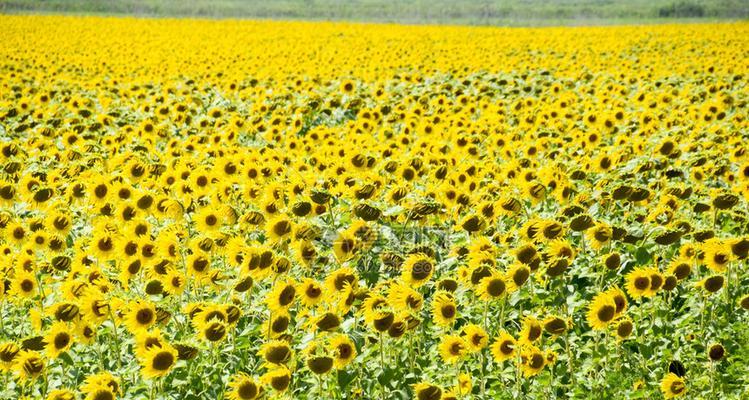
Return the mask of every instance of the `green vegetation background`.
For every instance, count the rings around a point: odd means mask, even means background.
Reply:
[[[749,18],[749,0],[539,0],[0,0],[0,13],[58,13],[124,15],[156,17],[250,18],[366,21],[412,23],[496,25],[580,25],[635,22],[667,22],[671,20],[691,20],[744,19]]]

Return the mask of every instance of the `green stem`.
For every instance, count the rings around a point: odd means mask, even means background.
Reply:
[[[112,322],[113,328],[114,337],[115,353],[116,358],[118,367],[118,369],[122,369],[121,358],[121,350],[120,337],[118,333],[117,324],[112,311],[111,304],[108,309],[109,316]]]
[[[385,368],[384,351],[384,340],[383,333],[379,331],[380,341],[380,347],[380,355],[381,369],[384,377],[385,372]],[[383,400],[386,398],[385,395],[385,389],[384,385],[381,381],[380,383],[381,389],[381,397]]]
[[[569,331],[565,335],[565,345],[568,364],[568,369],[573,389],[576,385],[574,370],[574,362],[572,356],[570,343],[569,336]]]

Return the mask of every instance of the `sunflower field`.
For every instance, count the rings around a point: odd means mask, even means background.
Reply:
[[[749,399],[749,23],[560,28],[505,28],[265,21],[148,19],[47,16],[0,16],[0,399],[388,399]]]

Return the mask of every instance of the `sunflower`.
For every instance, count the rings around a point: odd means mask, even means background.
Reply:
[[[447,327],[452,325],[458,315],[457,306],[454,296],[448,292],[440,290],[435,293],[432,303],[432,317],[435,323],[439,326]]]
[[[666,399],[669,399],[682,397],[686,394],[687,390],[686,383],[684,379],[680,377],[673,373],[669,373],[661,380],[660,387],[661,391]]]
[[[530,316],[523,317],[522,328],[519,334],[519,343],[524,344],[530,344],[534,342],[540,338],[543,331],[543,327],[536,317]]]
[[[74,341],[72,334],[68,326],[65,322],[59,321],[53,324],[48,330],[45,336],[44,340],[46,344],[45,349],[46,355],[51,358],[54,359],[58,357],[60,353],[67,351],[72,345]]]
[[[76,400],[76,394],[72,390],[66,389],[56,389],[49,392],[45,400]]]
[[[306,307],[310,308],[320,303],[325,298],[324,287],[318,282],[311,278],[305,278],[297,285],[296,292],[299,293],[301,303]]]
[[[501,298],[507,294],[507,284],[504,277],[498,273],[494,272],[489,276],[485,277],[480,280],[477,290],[477,294],[481,300],[488,301],[496,300]]]
[[[223,224],[223,220],[221,212],[216,208],[208,206],[203,208],[194,216],[193,220],[196,229],[200,232],[211,232],[219,230]]]
[[[723,288],[725,282],[725,278],[721,275],[715,275],[704,278],[696,284],[696,287],[704,289],[708,294],[712,294],[717,292]]]
[[[413,389],[417,400],[439,400],[443,399],[443,390],[439,386],[429,383],[424,382],[420,382],[415,384]]]
[[[216,319],[210,319],[210,320],[198,322],[197,325],[197,330],[199,331],[199,335],[202,339],[213,343],[218,342],[222,340],[226,337],[227,333],[227,325],[224,321]]]
[[[350,232],[343,231],[339,233],[337,238],[333,241],[333,251],[336,259],[340,264],[352,258],[360,249],[360,245],[356,237]]]
[[[632,321],[629,317],[621,317],[616,320],[614,324],[615,327],[617,340],[624,340],[628,338],[632,333],[634,329],[634,325]]]
[[[451,335],[445,335],[441,340],[438,347],[440,356],[445,363],[452,364],[461,360],[468,350],[468,345],[464,339],[459,336]]]
[[[517,341],[511,335],[504,331],[500,331],[499,335],[495,338],[493,343],[491,347],[491,351],[494,358],[497,362],[501,362],[510,359],[514,357],[516,353],[515,353],[518,346]]]
[[[142,357],[149,350],[153,347],[159,347],[165,342],[163,338],[160,330],[157,328],[150,331],[141,331],[135,334],[135,340],[136,344],[135,348],[135,352],[138,357]]]
[[[427,256],[423,254],[412,254],[407,257],[402,266],[401,279],[408,285],[414,288],[418,288],[427,282],[433,274],[435,269],[434,262]]]
[[[590,246],[594,249],[599,249],[609,243],[613,235],[611,226],[601,222],[596,222],[594,226],[586,231],[586,235],[587,235],[590,242]]]
[[[293,236],[294,223],[292,222],[290,218],[282,214],[278,215],[266,222],[266,233],[272,242],[277,242]]]
[[[17,355],[21,352],[21,348],[13,342],[5,342],[0,345],[0,371],[9,371],[13,366],[15,362]]]
[[[232,400],[253,400],[260,397],[262,392],[261,388],[255,379],[246,373],[239,373],[231,376],[229,386],[230,390],[227,395],[227,399]]]
[[[330,273],[325,280],[325,286],[331,294],[344,291],[348,288],[355,290],[358,288],[358,277],[355,270],[349,267],[341,267]]]
[[[406,312],[416,312],[422,309],[423,305],[423,296],[418,291],[407,285],[397,282],[393,282],[390,286],[387,299],[388,303],[396,310]]]
[[[712,239],[705,242],[703,248],[705,265],[712,271],[716,273],[721,273],[725,272],[729,263],[733,258],[731,247],[722,241]]]
[[[37,281],[35,276],[30,272],[23,270],[17,271],[12,281],[11,291],[11,295],[21,298],[31,298],[37,294]]]
[[[266,302],[269,309],[273,312],[280,310],[286,310],[293,305],[297,294],[297,290],[294,281],[289,278],[285,278],[276,282],[266,298]]]
[[[615,316],[617,318],[625,313],[627,309],[628,304],[626,296],[624,292],[618,287],[615,286],[610,288],[605,291],[613,300],[616,305],[616,312]]]
[[[283,366],[276,366],[271,368],[261,377],[261,381],[265,384],[268,385],[276,391],[279,392],[283,392],[287,390],[291,382],[291,373],[287,367]]]
[[[101,227],[94,230],[94,234],[89,245],[89,252],[97,258],[101,262],[113,260],[117,257],[117,239],[109,232]]]
[[[531,272],[530,268],[524,264],[520,263],[513,263],[509,268],[505,274],[505,281],[507,284],[507,292],[512,293],[518,290],[527,281],[530,276]]]
[[[458,382],[454,390],[456,392],[462,397],[467,395],[471,393],[472,387],[472,380],[470,375],[465,373],[460,373],[457,378]]]
[[[40,354],[32,350],[22,350],[15,357],[13,369],[21,380],[33,379],[41,375],[45,367],[45,363]]]
[[[89,395],[97,389],[102,388],[108,389],[114,398],[114,395],[121,393],[120,384],[119,379],[115,377],[108,372],[101,372],[99,373],[88,376],[81,388],[82,393]]]
[[[162,282],[163,288],[166,293],[173,296],[181,294],[184,290],[187,282],[185,276],[180,272],[176,270],[172,269],[163,277]]]
[[[469,324],[464,326],[462,332],[462,336],[465,342],[468,346],[468,350],[473,353],[477,352],[481,350],[487,346],[488,342],[488,336],[485,330],[481,326],[474,324]]]
[[[85,400],[112,400],[116,399],[115,392],[110,388],[106,386],[91,386],[81,392],[86,395]]]
[[[629,272],[625,277],[626,281],[625,287],[629,296],[635,299],[645,296],[651,288],[650,275],[646,268],[638,267]]]
[[[552,335],[558,336],[563,334],[570,329],[571,325],[571,321],[562,318],[554,315],[546,317],[543,321],[543,327],[546,332]]]
[[[601,292],[594,296],[588,308],[587,319],[588,324],[592,329],[597,330],[605,329],[614,319],[616,315],[617,306],[611,294],[605,292]]]
[[[160,345],[151,347],[143,354],[140,360],[140,363],[142,367],[141,372],[144,377],[148,379],[151,379],[165,376],[172,370],[176,363],[178,358],[178,351],[165,342]]]
[[[355,345],[348,335],[342,334],[336,334],[327,339],[329,340],[328,344],[333,351],[334,361],[334,366],[336,369],[340,369],[344,368],[356,358],[357,353]]]
[[[689,259],[684,257],[680,257],[673,260],[669,265],[667,272],[677,278],[677,280],[682,280],[690,276],[692,271],[692,261]]]
[[[521,352],[521,366],[524,376],[527,377],[534,376],[541,372],[546,364],[546,354],[534,346],[525,346]]]
[[[125,316],[125,325],[131,333],[136,333],[142,330],[146,330],[155,324],[157,317],[155,305],[147,301],[136,301],[129,305],[127,314]]]
[[[266,362],[270,364],[279,365],[288,363],[293,355],[292,350],[287,342],[280,340],[275,340],[265,343],[260,349],[260,354]]]

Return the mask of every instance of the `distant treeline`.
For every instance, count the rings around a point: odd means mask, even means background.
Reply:
[[[307,0],[0,0],[0,13],[58,13],[227,18],[260,18],[369,21],[420,23],[453,23],[462,24],[513,25],[620,21],[655,20],[669,18],[745,19],[749,17],[749,0],[550,0]]]

